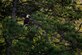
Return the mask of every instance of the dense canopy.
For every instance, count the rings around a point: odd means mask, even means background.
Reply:
[[[82,7],[81,2],[79,2],[76,0],[0,0],[0,55],[82,55],[82,24]],[[28,17],[25,16],[29,15],[28,16]]]

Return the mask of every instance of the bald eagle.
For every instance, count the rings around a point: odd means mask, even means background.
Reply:
[[[31,15],[27,14],[24,20],[24,25],[28,25],[30,21],[30,16]]]

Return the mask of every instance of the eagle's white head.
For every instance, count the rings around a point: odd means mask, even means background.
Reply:
[[[29,18],[31,16],[28,14],[27,13],[26,18]]]

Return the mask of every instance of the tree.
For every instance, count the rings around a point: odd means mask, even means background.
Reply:
[[[81,55],[81,53],[82,47],[81,49],[82,43],[81,45],[82,41],[80,40],[82,40],[81,36],[82,36],[80,31],[82,23],[81,25],[81,21],[77,26],[77,21],[81,20],[82,16],[80,15],[82,14],[81,10],[77,9],[76,8],[76,4],[75,2],[74,4],[72,0],[46,0],[48,1],[44,0],[19,0],[21,1],[17,0],[12,0],[14,1],[7,0],[3,0],[1,1],[0,2],[0,21],[1,19],[0,24],[2,29],[0,29],[2,31],[1,35],[4,40],[5,40],[4,43],[6,43],[7,49],[3,52],[7,52],[6,55],[15,55],[15,54],[20,55],[75,55],[76,52],[78,54],[76,55]],[[29,23],[29,25],[25,26],[26,25],[21,25],[17,22],[23,21],[22,16],[24,14],[29,14],[31,15],[31,19]],[[10,53],[11,50],[11,54]],[[79,29],[76,29],[77,28]]]

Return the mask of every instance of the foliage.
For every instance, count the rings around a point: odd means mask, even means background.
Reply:
[[[82,14],[81,10],[74,9],[74,6],[76,6],[76,4],[71,2],[73,1],[71,0],[1,0],[0,3],[0,42],[1,40],[0,45],[1,43],[0,48],[0,54],[2,55],[74,55],[78,54],[76,55],[81,55],[82,47],[81,48],[82,44],[82,35],[80,31],[81,26],[81,24],[75,25],[77,24],[77,21],[81,20],[82,16],[80,15]],[[19,24],[21,21],[24,22],[23,18],[26,19],[21,16],[26,14],[30,14],[31,17],[30,20],[29,24],[25,25],[23,24]],[[10,53],[8,54],[8,50],[10,50]],[[14,3],[16,4],[14,6],[13,2]],[[15,3],[15,1],[16,1],[18,2]],[[14,16],[15,18],[11,17]],[[13,11],[14,9],[14,13]],[[79,27],[78,25],[79,25],[80,25]],[[11,15],[12,14],[14,15]],[[2,48],[3,47],[5,48]]]

